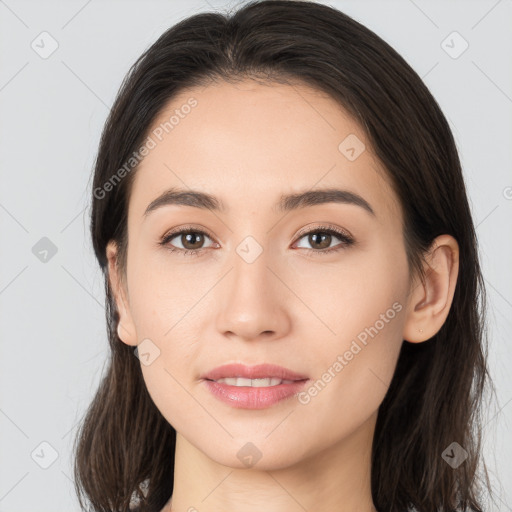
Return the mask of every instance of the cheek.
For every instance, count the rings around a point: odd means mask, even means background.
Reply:
[[[144,339],[149,352],[151,363],[146,365],[141,357],[141,369],[147,389],[155,405],[170,424],[178,430],[185,427],[182,423],[184,419],[198,417],[197,403],[189,395],[191,379],[196,377],[193,370],[200,346],[196,325],[204,313],[203,306],[198,300],[204,292],[200,292],[189,281],[188,286],[177,280],[177,272],[172,272],[154,257],[135,254],[132,258],[129,268],[129,281],[130,309],[135,326],[139,343]]]
[[[171,337],[175,328],[191,307],[194,301],[197,302],[199,296],[193,282],[195,276],[188,274],[189,279],[185,281],[183,273],[179,271],[179,264],[174,270],[172,260],[163,249],[148,249],[149,241],[142,240],[139,247],[134,247],[128,267],[128,275],[130,302],[130,308],[139,336],[152,337],[163,340]]]
[[[184,376],[179,373],[176,368],[168,364],[166,359],[168,354],[164,353],[150,365],[141,367],[146,388],[155,406],[166,420],[176,431],[188,433],[196,429],[196,423],[203,412],[190,393],[189,385]],[[205,416],[199,424],[207,425],[209,418]],[[178,364],[183,368],[183,362]],[[181,357],[176,354],[176,358]]]
[[[352,318],[350,325],[344,332],[340,324],[338,332],[343,333],[334,341],[326,342],[322,348],[322,352],[311,356],[311,365],[315,367],[315,377],[310,384],[298,398],[299,406],[294,414],[300,438],[311,439],[320,436],[322,446],[327,447],[349,436],[375,415],[387,392],[394,373],[402,342],[401,331],[404,310],[397,301],[394,308],[383,301],[383,308],[377,307],[372,311],[362,309],[358,318]],[[387,321],[380,319],[381,311]]]
[[[294,260],[290,269],[283,269],[284,280],[293,284],[293,291],[307,307],[309,312],[299,305],[306,314],[299,320],[305,323],[301,328],[309,329],[308,324],[317,329],[317,338],[321,337],[328,346],[335,346],[340,351],[347,342],[361,334],[364,342],[364,329],[377,324],[378,330],[389,331],[391,323],[396,327],[398,322],[394,320],[397,307],[391,308],[395,302],[400,303],[401,309],[405,309],[404,293],[408,286],[408,272],[405,252],[400,245],[390,246],[384,237],[372,241],[362,248],[347,249],[337,260],[328,257],[322,261]],[[385,315],[384,325],[381,320],[381,315]]]
[[[351,260],[350,264],[330,273],[322,294],[308,286],[308,278],[313,285],[313,276],[301,280],[304,301],[322,318],[324,326],[317,323],[316,329],[322,329],[323,335],[314,337],[307,321],[303,327],[311,332],[305,339],[321,339],[321,346],[316,343],[310,345],[311,363],[316,372],[314,385],[306,390],[301,403],[312,408],[322,421],[352,422],[356,425],[377,409],[386,393],[393,375],[403,341],[402,336],[406,306],[405,300],[408,283],[408,271],[404,253],[384,248],[379,251],[373,251],[361,254]]]

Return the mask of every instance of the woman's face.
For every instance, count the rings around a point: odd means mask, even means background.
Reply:
[[[156,119],[147,139],[147,153],[136,172],[128,211],[127,309],[122,312],[119,333],[125,343],[138,347],[142,371],[150,395],[165,418],[190,443],[213,461],[232,467],[246,467],[251,455],[262,469],[282,468],[341,444],[360,431],[371,441],[376,414],[390,384],[403,339],[409,284],[400,206],[360,128],[334,100],[306,86],[262,85],[247,81],[235,85],[223,83],[181,92]],[[274,387],[256,388],[273,382],[254,382],[250,390],[247,381],[210,383],[203,378],[209,371],[231,362],[249,366],[268,364],[281,366],[308,380]],[[177,202],[160,201],[146,214],[149,205],[168,190],[197,192],[217,198],[205,206],[191,195]],[[285,197],[315,193],[328,188],[347,192],[308,196],[300,200]],[[164,246],[159,243],[178,228],[194,232],[168,237]]]

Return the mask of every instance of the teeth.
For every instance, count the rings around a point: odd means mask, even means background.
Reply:
[[[237,377],[232,378],[224,378],[216,380],[219,383],[224,383],[228,385],[234,386],[245,387],[269,387],[278,385],[283,384],[289,384],[295,381],[290,380],[283,380],[279,378],[268,378],[252,379]]]

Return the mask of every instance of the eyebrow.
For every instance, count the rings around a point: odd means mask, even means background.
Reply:
[[[375,218],[376,214],[370,204],[362,197],[354,192],[333,188],[325,188],[284,195],[283,194],[273,209],[278,212],[288,212],[290,211],[322,204],[333,203],[352,204],[360,207]],[[149,204],[144,213],[145,218],[152,212],[159,208],[169,205],[176,205],[187,206],[221,212],[226,212],[227,208],[219,198],[204,192],[193,190],[188,190],[172,188],[164,192]]]

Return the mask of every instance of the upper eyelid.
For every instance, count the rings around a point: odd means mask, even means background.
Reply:
[[[330,231],[334,232],[335,235],[339,236],[343,236],[347,238],[353,239],[353,237],[346,229],[332,225],[327,223],[319,226],[315,226],[311,228],[303,228],[294,236],[300,238],[306,235],[315,232]]]

